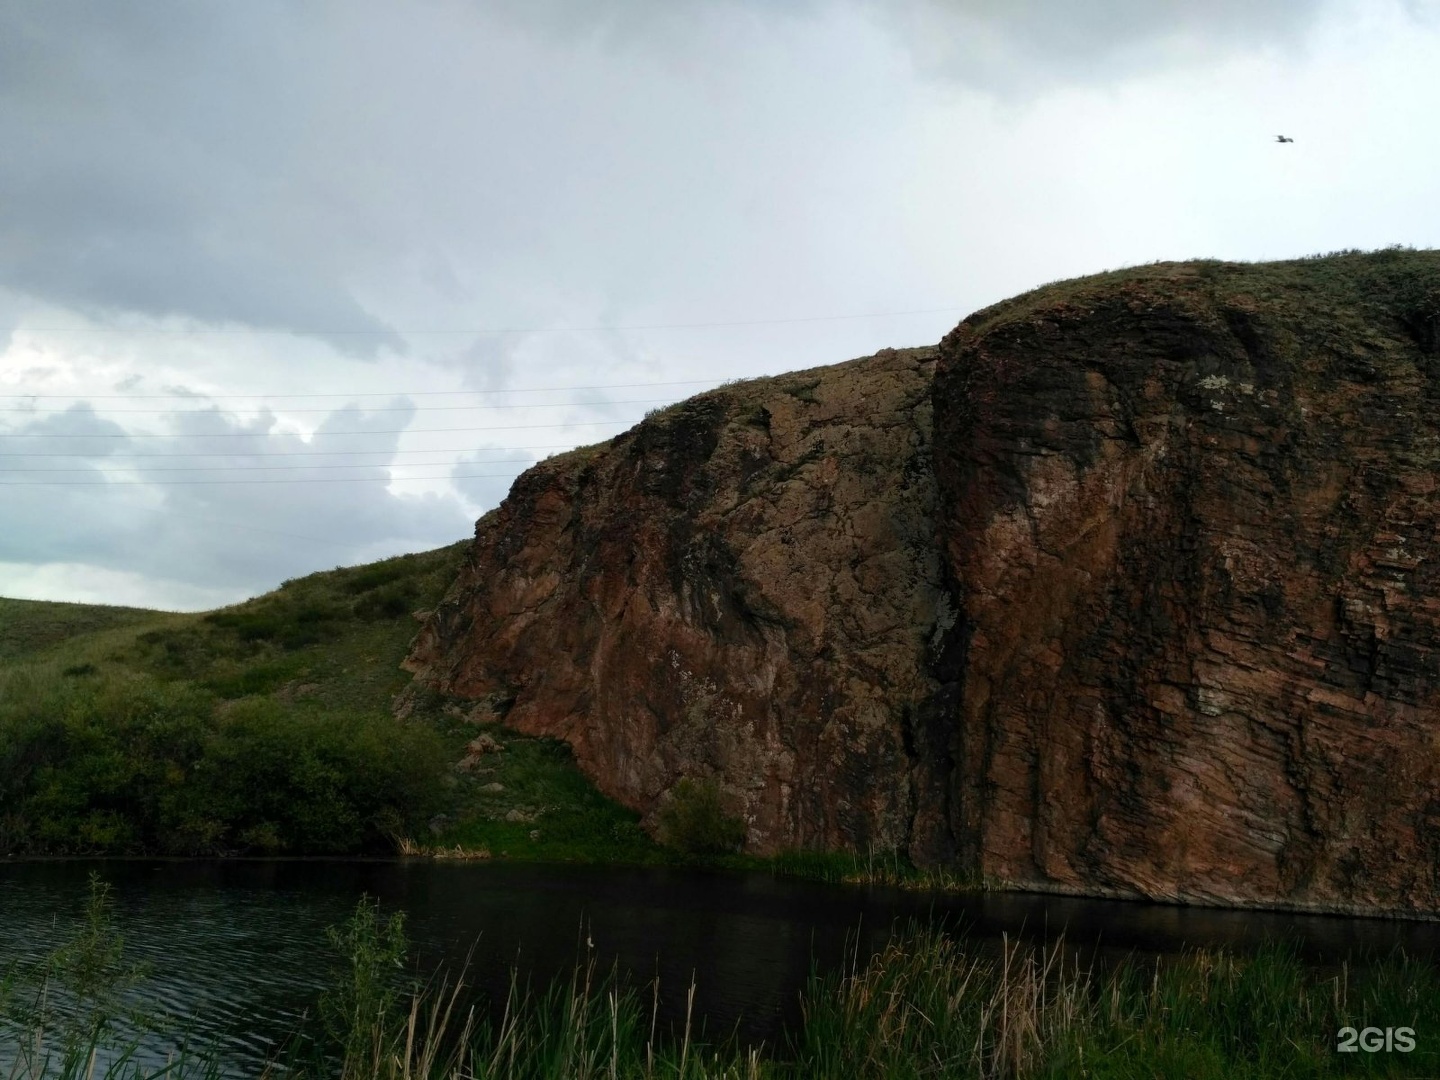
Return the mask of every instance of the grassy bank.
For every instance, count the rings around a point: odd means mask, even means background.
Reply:
[[[654,986],[631,987],[583,957],[570,975],[535,993],[513,981],[498,1022],[484,1021],[458,982],[438,977],[421,986],[406,973],[403,915],[384,916],[363,900],[348,923],[329,931],[335,959],[330,986],[315,1001],[311,1021],[272,1062],[267,1074],[274,1077],[471,1078],[792,1078],[1009,1077],[1305,1080],[1345,1076],[1420,1077],[1440,1075],[1440,983],[1433,965],[1395,956],[1325,974],[1311,970],[1284,946],[1268,945],[1252,956],[1207,950],[1164,961],[1132,961],[1102,974],[1082,967],[1060,944],[1035,947],[1006,942],[989,950],[921,925],[896,935],[881,952],[825,977],[812,977],[803,994],[803,1024],[779,1047],[701,1040],[693,1013],[673,1029],[658,1022]],[[118,1026],[120,991],[144,976],[127,967],[102,884],[96,883],[87,915],[66,945],[34,969],[11,971],[0,985],[0,1033],[16,1046],[13,1078],[203,1076],[217,1074],[219,1059],[203,1048],[164,1072],[133,1065],[135,1047]],[[1385,1032],[1410,1031],[1384,1049]]]

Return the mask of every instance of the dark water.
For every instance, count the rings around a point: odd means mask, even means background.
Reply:
[[[697,1013],[712,1038],[737,1031],[744,1040],[778,1046],[799,1019],[798,996],[813,966],[830,970],[858,950],[861,961],[910,919],[938,920],[978,941],[1065,939],[1104,957],[1172,954],[1193,946],[1252,948],[1267,938],[1286,938],[1320,964],[1400,946],[1412,954],[1440,958],[1440,924],[1228,911],[999,893],[936,897],[879,888],[830,886],[763,875],[711,874],[691,871],[486,863],[263,861],[0,861],[0,967],[41,957],[71,933],[85,906],[87,875],[96,870],[111,884],[127,958],[147,962],[152,971],[138,991],[145,1007],[169,1015],[164,1034],[146,1037],[142,1059],[161,1065],[188,1028],[193,1044],[219,1048],[234,1075],[252,1075],[275,1053],[328,983],[331,959],[324,928],[344,922],[363,894],[378,898],[383,912],[404,911],[421,973],[470,960],[466,982],[476,988],[480,1005],[504,998],[513,968],[540,988],[569,973],[591,947],[602,971],[613,965],[637,988],[659,977],[662,1022],[683,1022],[686,994],[694,978]],[[0,1029],[0,1066],[14,1057]]]

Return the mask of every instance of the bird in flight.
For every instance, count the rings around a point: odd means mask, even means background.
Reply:
[[[1293,143],[1295,139],[1281,135],[1276,135],[1276,143]]]

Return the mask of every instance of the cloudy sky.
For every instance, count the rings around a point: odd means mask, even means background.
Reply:
[[[196,3],[18,0],[0,11],[0,465],[0,595],[194,609],[232,602],[300,574],[460,540],[524,467],[551,452],[613,436],[654,408],[721,382],[935,341],[967,312],[1046,281],[1164,258],[1272,259],[1350,247],[1440,246],[1440,0],[452,0]]]

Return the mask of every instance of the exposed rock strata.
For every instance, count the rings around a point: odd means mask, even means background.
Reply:
[[[549,459],[521,476],[500,508],[480,521],[470,559],[446,599],[425,624],[408,665],[447,692],[500,702],[508,726],[565,739],[603,791],[648,813],[682,776],[713,776],[748,823],[748,845],[762,851],[797,846],[914,847],[922,857],[947,857],[949,765],[934,733],[951,710],[935,672],[954,610],[944,591],[935,527],[929,393],[935,350],[920,348],[723,388],[663,410],[609,443]]]
[[[513,728],[565,738],[604,791],[649,814],[682,775],[716,777],[760,852],[795,846],[893,847],[1026,887],[1207,902],[1402,912],[1440,911],[1440,254],[1398,252],[1275,265],[1167,264],[1049,287],[969,317],[935,350],[909,350],[714,391],[659,414],[612,442],[549,460],[520,477],[505,504],[480,522],[470,559],[449,595],[424,625],[408,665],[430,686],[489,702]]]
[[[960,715],[955,827],[962,860],[1004,880],[1088,892],[1107,890],[1182,900],[1388,910],[1440,909],[1440,347],[1440,259],[1433,253],[1388,254],[1256,267],[1169,265],[1040,291],[969,319],[944,340],[934,394],[947,557],[962,587],[968,646]]]

